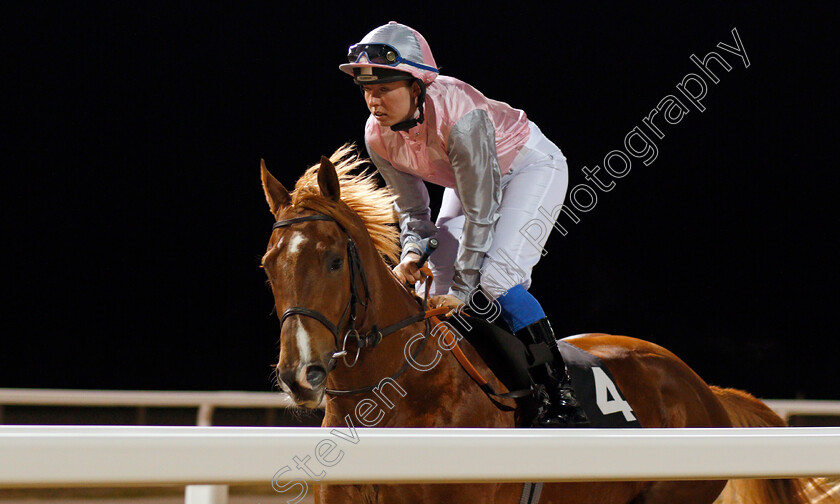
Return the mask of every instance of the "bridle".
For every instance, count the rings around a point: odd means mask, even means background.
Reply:
[[[431,331],[431,326],[425,312],[425,299],[419,313],[384,328],[373,325],[370,330],[361,332],[357,326],[357,307],[360,306],[366,310],[371,299],[367,280],[357,246],[346,228],[333,217],[323,214],[315,214],[281,220],[274,223],[272,230],[310,221],[326,221],[335,223],[347,237],[347,258],[350,277],[350,297],[338,324],[334,324],[324,315],[316,310],[300,306],[294,306],[285,310],[280,319],[280,331],[287,318],[294,316],[302,316],[311,318],[317,321],[333,334],[336,350],[332,355],[327,366],[327,372],[332,371],[337,365],[338,359],[342,358],[348,368],[356,365],[362,348],[372,348],[378,345],[384,337],[420,321],[426,321],[423,341],[411,357],[413,359],[422,351]],[[327,393],[333,395],[345,395],[365,393],[374,389],[376,385],[368,387],[346,391],[326,389]],[[348,340],[355,342],[356,350],[352,363],[348,363],[347,358],[348,354],[347,347]],[[408,360],[391,378],[396,379],[411,366]],[[359,295],[359,282],[363,290],[363,296]],[[340,343],[342,328],[347,328]]]
[[[350,328],[345,334],[342,350],[334,354],[330,363],[330,369],[334,366],[334,362],[337,357],[345,357],[345,364],[352,368],[358,358],[358,351],[352,364],[347,364],[346,357],[346,343],[349,336],[353,333],[361,346],[365,346],[368,338],[361,338],[356,327],[356,315],[357,305],[367,308],[370,296],[367,280],[359,256],[357,247],[345,228],[333,218],[322,214],[316,214],[307,216],[288,219],[275,222],[273,230],[303,222],[316,221],[328,221],[336,223],[347,237],[347,249],[348,265],[350,272],[350,297],[338,324],[334,324],[321,313],[306,307],[294,306],[285,310],[280,320],[281,331],[285,321],[289,316],[299,315],[315,319],[330,331],[334,337],[336,348],[339,348],[340,328],[349,322]],[[358,283],[360,279],[364,290],[364,294],[361,298],[358,293]]]

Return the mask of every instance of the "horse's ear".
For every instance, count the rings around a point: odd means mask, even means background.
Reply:
[[[276,214],[277,210],[283,207],[289,206],[291,202],[291,198],[289,193],[283,185],[267,170],[264,159],[261,159],[261,175],[263,188],[272,214]]]
[[[318,182],[321,193],[325,198],[337,201],[340,199],[340,186],[335,167],[332,163],[326,156],[321,156],[321,163],[318,172]]]

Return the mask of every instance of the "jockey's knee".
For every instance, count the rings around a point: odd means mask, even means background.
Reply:
[[[481,285],[486,294],[492,298],[496,299],[502,296],[511,289],[517,286],[522,286],[526,289],[531,285],[530,268],[524,268],[509,261],[498,261],[487,255],[481,269]]]

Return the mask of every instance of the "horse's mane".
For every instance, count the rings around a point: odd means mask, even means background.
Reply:
[[[349,143],[343,145],[332,154],[329,159],[335,166],[340,185],[341,200],[360,217],[378,252],[386,259],[394,263],[398,262],[400,253],[399,230],[395,225],[397,218],[394,208],[394,198],[386,188],[379,188],[374,173],[367,170],[353,173],[358,168],[367,164],[367,160],[360,157],[354,145]],[[317,180],[320,163],[312,166],[299,178],[291,195],[293,205],[310,207],[317,206],[317,210],[327,213],[347,226],[347,219],[340,215],[336,215],[334,210],[321,195]]]

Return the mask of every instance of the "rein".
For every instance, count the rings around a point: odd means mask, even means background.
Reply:
[[[461,366],[486,394],[502,398],[522,398],[533,394],[532,390],[513,391],[506,393],[497,393],[488,382],[474,367],[458,344],[458,339],[452,332],[438,317],[447,313],[451,310],[445,307],[426,311],[430,284],[434,276],[426,265],[420,269],[427,276],[425,293],[421,303],[421,311],[394,324],[381,328],[374,324],[368,332],[360,333],[356,325],[356,308],[359,304],[366,310],[370,299],[370,294],[367,280],[357,247],[346,228],[334,218],[323,214],[311,215],[281,220],[274,223],[272,230],[310,221],[326,221],[335,223],[347,237],[347,252],[350,275],[350,298],[338,324],[334,324],[320,312],[306,307],[294,306],[285,310],[280,320],[281,331],[285,320],[292,316],[304,316],[316,320],[333,334],[336,348],[328,364],[328,372],[334,369],[337,365],[338,358],[342,358],[349,369],[358,362],[361,348],[374,348],[387,336],[418,322],[425,322],[425,328],[422,342],[411,356],[396,373],[390,377],[394,380],[408,370],[411,362],[424,348],[431,332],[432,324],[436,327],[441,327],[445,343]],[[372,391],[378,384],[351,390],[326,389],[326,393],[335,396],[345,396],[361,394]],[[356,347],[355,357],[350,365],[347,361],[347,339],[354,339]],[[348,323],[350,327],[345,333],[340,346],[339,341],[340,329]],[[364,291],[364,296],[359,298],[357,284],[360,280]]]

